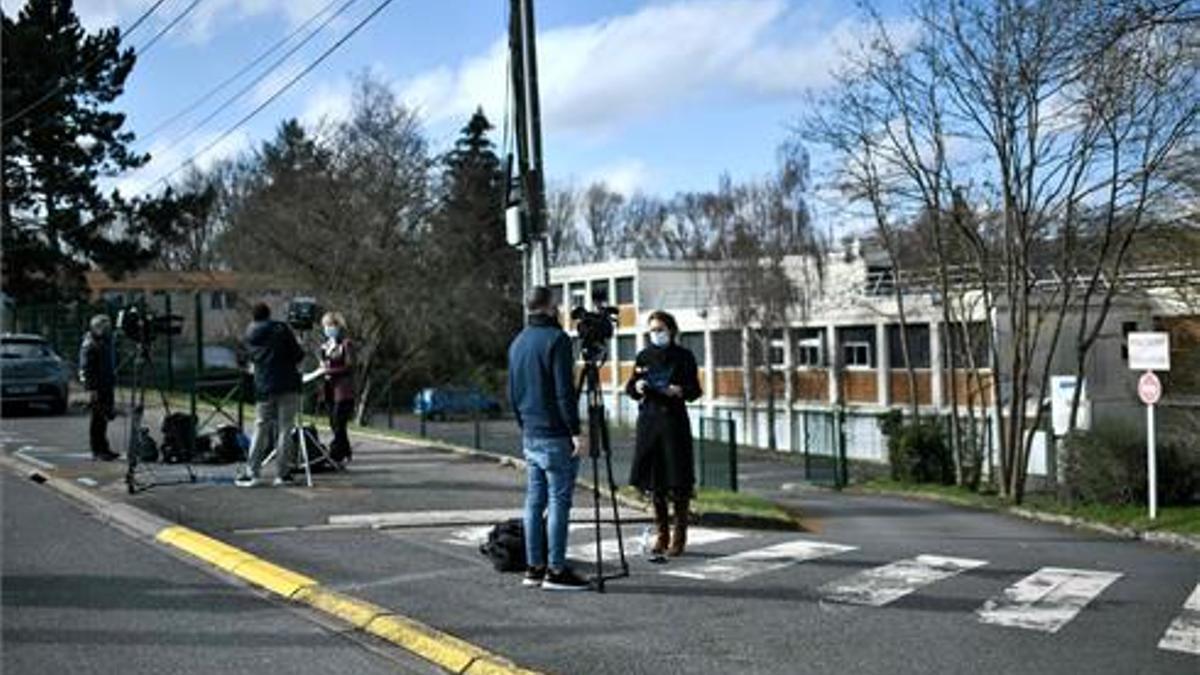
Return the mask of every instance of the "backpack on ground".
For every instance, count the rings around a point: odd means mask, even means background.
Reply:
[[[480,552],[489,558],[497,571],[504,572],[525,571],[527,564],[525,550],[525,541],[523,519],[514,518],[496,524],[488,534],[487,541],[480,545]]]
[[[306,449],[309,460],[309,470],[313,472],[335,471],[340,468],[329,459],[329,450],[321,441],[316,426],[306,425],[303,429]],[[300,442],[296,428],[291,431],[291,440],[294,445],[296,465],[298,469],[303,470],[303,455],[301,451]]]
[[[247,458],[241,443],[241,431],[236,425],[225,425],[218,428],[215,433],[216,441],[214,448],[215,462],[220,463],[231,463],[243,461]]]
[[[160,449],[162,454],[162,460],[167,463],[185,463],[191,461],[193,450],[193,442],[196,437],[196,416],[181,412],[168,414],[162,421],[162,441]]]
[[[148,427],[143,426],[138,429],[135,435],[133,446],[133,452],[138,461],[143,462],[159,462],[159,450],[157,444],[151,435]]]

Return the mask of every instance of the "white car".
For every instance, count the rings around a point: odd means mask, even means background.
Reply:
[[[44,337],[38,335],[5,333],[0,336],[0,401],[4,404],[47,404],[54,414],[63,414],[67,409],[72,366],[57,354]]]

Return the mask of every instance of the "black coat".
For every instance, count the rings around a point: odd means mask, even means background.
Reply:
[[[258,400],[265,400],[272,395],[301,391],[301,378],[298,367],[304,356],[304,352],[289,326],[283,322],[267,320],[250,324],[245,338],[245,342],[250,360],[254,366],[255,389]]]
[[[684,499],[692,494],[695,485],[693,443],[686,403],[698,399],[702,394],[695,357],[688,349],[672,343],[667,348],[649,347],[641,351],[636,358],[634,373],[626,385],[626,393],[632,398],[640,401],[635,454],[629,483],[643,491]],[[681,388],[682,397],[669,396],[662,392],[669,384]],[[635,386],[640,379],[648,382],[644,396],[637,393]]]

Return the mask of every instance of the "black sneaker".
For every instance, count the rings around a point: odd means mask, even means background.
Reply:
[[[535,566],[527,568],[522,582],[523,586],[532,588],[541,586],[546,575],[546,570],[545,566]]]
[[[590,582],[578,576],[574,571],[569,568],[565,568],[560,571],[548,570],[544,580],[541,585],[542,590],[555,591],[582,591],[590,589]]]

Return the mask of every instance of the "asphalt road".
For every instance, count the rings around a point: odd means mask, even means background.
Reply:
[[[233,585],[94,519],[49,489],[4,472],[0,474],[0,490],[3,494],[2,672],[14,675],[65,673],[176,674],[278,672],[316,675],[333,672],[382,673],[433,672],[427,665],[383,647],[356,641],[290,608]]]
[[[630,578],[610,582],[607,594],[554,594],[521,589],[518,576],[497,574],[473,548],[475,532],[460,526],[330,528],[339,515],[514,508],[520,504],[521,476],[512,469],[426,448],[357,439],[354,462],[347,473],[318,476],[316,488],[238,490],[221,481],[232,469],[204,467],[200,484],[159,488],[126,498],[110,467],[79,460],[84,420],[78,417],[5,420],[4,447],[55,464],[62,475],[95,482],[96,490],[196,528],[316,579],[325,585],[406,614],[534,668],[556,673],[964,673],[1197,673],[1200,655],[1159,646],[1173,624],[1196,630],[1183,606],[1200,581],[1200,554],[934,503],[794,489],[792,473],[778,471],[778,495],[803,509],[814,531],[799,533],[695,529],[689,554],[662,567],[632,557]],[[769,488],[771,467],[759,462],[757,481]],[[589,545],[591,531],[575,530],[572,543]],[[245,592],[213,585],[216,598]],[[640,526],[626,527],[634,552]],[[585,549],[576,563],[585,571],[590,554]],[[591,506],[587,495],[577,494],[577,506]]]

